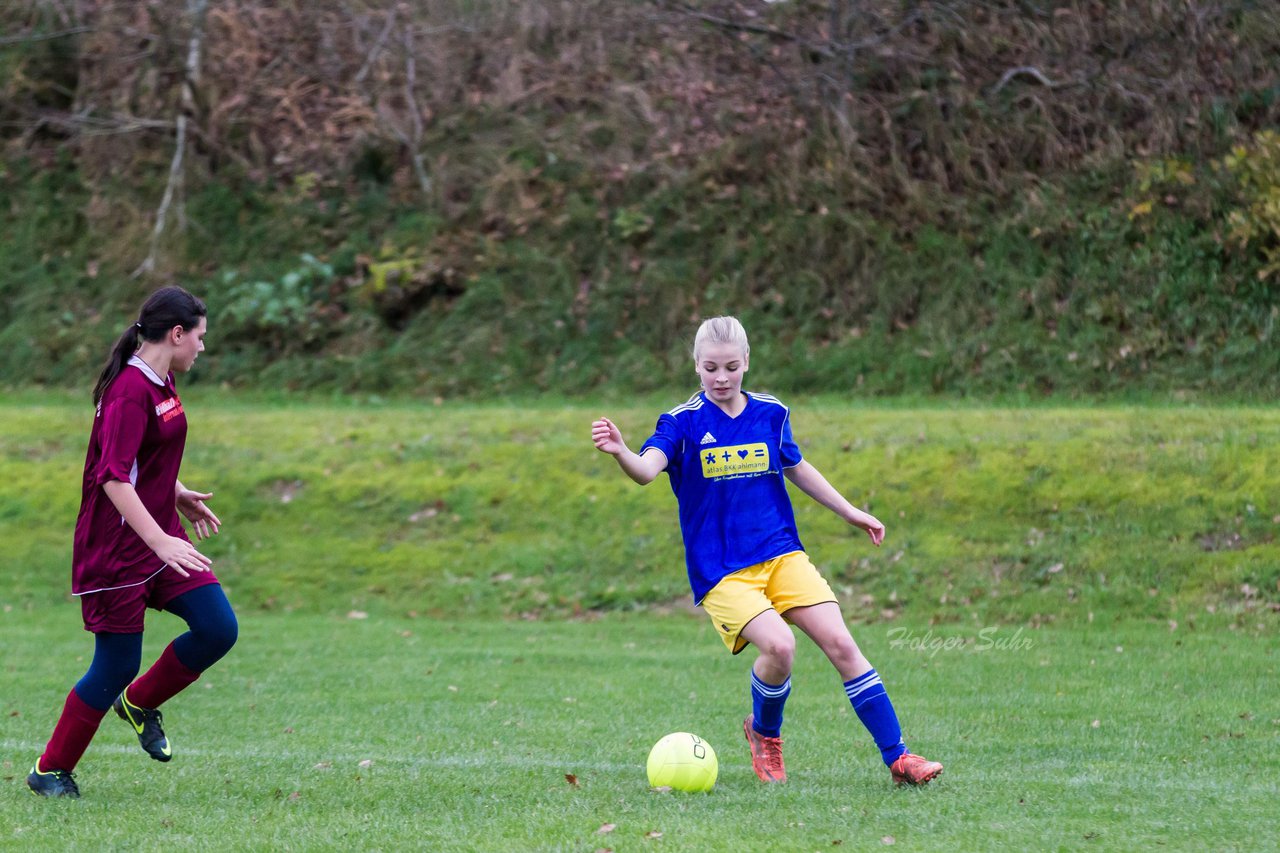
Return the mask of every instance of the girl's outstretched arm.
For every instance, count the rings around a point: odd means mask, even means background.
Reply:
[[[885,533],[884,525],[875,517],[855,507],[834,488],[816,468],[806,461],[801,461],[798,465],[785,469],[784,473],[790,481],[816,501],[834,512],[848,523],[866,531],[874,545],[879,546],[883,540]]]
[[[592,440],[597,449],[613,456],[625,473],[638,484],[645,485],[652,481],[667,467],[668,461],[665,455],[658,449],[651,447],[641,455],[632,452],[626,445],[619,429],[610,419],[603,417],[592,423]]]

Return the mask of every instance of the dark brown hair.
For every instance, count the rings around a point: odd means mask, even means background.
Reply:
[[[201,318],[207,315],[206,305],[199,299],[179,286],[166,286],[152,293],[141,307],[138,319],[127,328],[117,340],[96,383],[93,393],[93,402],[98,404],[106,390],[120,373],[137,350],[141,341],[158,342],[172,329],[177,326],[189,331],[197,326]]]

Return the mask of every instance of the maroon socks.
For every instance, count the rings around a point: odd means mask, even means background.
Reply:
[[[179,660],[174,650],[174,644],[170,643],[149,670],[134,681],[126,690],[128,700],[132,705],[144,708],[155,709],[196,681],[200,676],[200,672],[190,669]]]
[[[43,754],[38,761],[40,771],[60,770],[72,772],[88,747],[108,709],[100,710],[86,704],[73,687],[68,695],[61,715]],[[152,667],[127,687],[128,701],[138,707],[155,709],[200,678],[200,672],[190,669],[179,660],[171,643]]]
[[[93,708],[82,700],[73,688],[69,693],[60,717],[44,753],[38,761],[38,767],[43,772],[54,770],[73,771],[95,734],[106,711]]]

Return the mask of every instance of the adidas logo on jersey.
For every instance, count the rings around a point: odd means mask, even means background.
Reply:
[[[715,437],[709,432],[707,432],[700,441],[700,445],[714,444],[716,441]]]

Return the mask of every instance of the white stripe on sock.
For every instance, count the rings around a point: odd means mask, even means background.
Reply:
[[[845,691],[848,698],[852,701],[858,696],[870,688],[878,685],[882,685],[881,679],[877,676],[860,684],[847,686]]]
[[[790,676],[781,685],[775,686],[769,685],[760,680],[752,670],[751,677],[751,683],[753,688],[763,695],[769,698],[777,698],[786,694],[790,691],[791,681]]]

